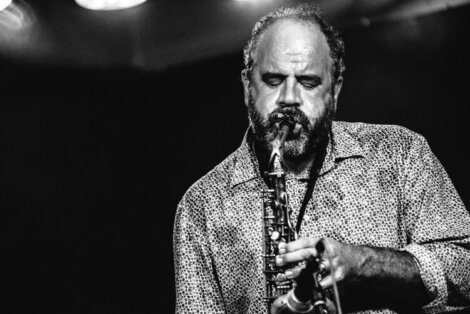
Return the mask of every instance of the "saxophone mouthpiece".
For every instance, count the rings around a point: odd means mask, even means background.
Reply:
[[[278,113],[276,117],[277,117],[278,121],[276,124],[276,127],[278,131],[278,138],[281,146],[282,146],[288,135],[291,131],[293,131],[295,126],[295,122],[292,118],[281,113]]]
[[[289,131],[293,130],[295,126],[295,122],[293,118],[291,116],[283,114],[284,113],[277,113],[276,118],[277,122],[276,123],[277,128],[281,131],[288,133]]]

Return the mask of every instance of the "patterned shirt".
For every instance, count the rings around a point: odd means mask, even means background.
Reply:
[[[348,244],[376,246],[409,251],[417,262],[423,282],[434,300],[422,309],[430,313],[461,309],[470,303],[470,216],[442,166],[433,154],[424,138],[402,127],[340,122],[333,122],[332,136],[320,174],[303,219],[300,236],[329,237]],[[266,313],[263,297],[263,265],[262,190],[268,188],[260,175],[257,159],[252,148],[252,137],[248,131],[241,147],[188,189],[178,206],[174,229],[174,250],[176,277],[176,313]],[[286,174],[286,185],[294,226],[306,190],[309,174],[307,170],[299,175]],[[360,313],[396,313],[389,309],[366,311]]]

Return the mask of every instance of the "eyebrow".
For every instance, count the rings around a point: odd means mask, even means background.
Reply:
[[[296,76],[297,81],[311,81],[311,82],[316,84],[319,85],[322,83],[322,79],[317,75],[299,75],[301,76]]]
[[[295,76],[297,80],[297,81],[301,82],[302,81],[310,81],[318,85],[322,83],[322,80],[320,76],[313,74],[309,75],[297,75]],[[262,74],[262,80],[264,81],[268,79],[275,78],[284,79],[288,76],[280,73],[268,72],[267,72]]]
[[[278,78],[283,79],[287,77],[287,75],[280,74],[280,73],[267,72],[262,74],[262,80],[266,80],[272,78]]]

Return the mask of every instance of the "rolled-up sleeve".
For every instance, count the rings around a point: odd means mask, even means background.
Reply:
[[[175,266],[176,294],[176,313],[225,313],[224,305],[213,265],[206,229],[204,210],[194,202],[188,201],[188,195],[186,195],[178,206],[174,224],[173,243]]]
[[[402,198],[406,219],[408,244],[404,249],[413,255],[419,267],[422,280],[430,295],[432,301],[422,309],[427,313],[437,313],[462,309],[470,305],[470,216],[443,167],[431,151],[424,137],[418,136],[413,142],[403,168],[403,193]]]

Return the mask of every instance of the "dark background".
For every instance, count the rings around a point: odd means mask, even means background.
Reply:
[[[55,64],[16,59],[0,54],[0,284],[2,288],[0,307],[6,313],[168,313],[174,310],[174,285],[172,253],[172,228],[176,204],[190,185],[238,147],[247,126],[246,114],[239,75],[242,61],[241,46],[235,51],[158,70],[148,70],[127,65],[106,67]],[[468,114],[470,88],[467,76],[470,69],[468,41],[470,9],[469,5],[419,17],[398,21],[357,24],[343,29],[347,51],[345,79],[337,116],[339,120],[403,125],[425,136],[448,172],[466,205],[470,205],[470,169],[467,149],[470,133]]]

